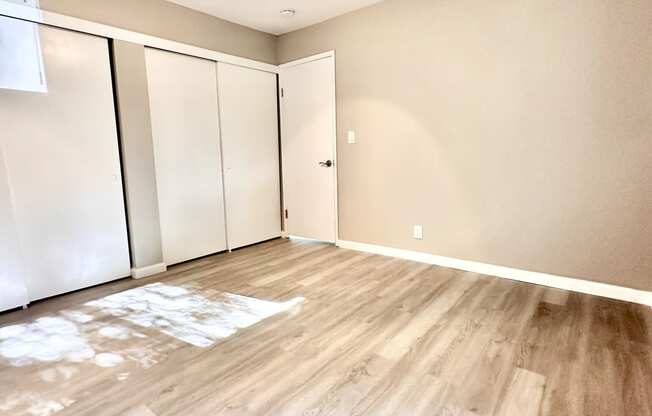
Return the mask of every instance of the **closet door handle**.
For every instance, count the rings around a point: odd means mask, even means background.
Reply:
[[[328,160],[324,162],[319,162],[319,166],[329,168],[333,166],[333,162],[330,160]]]

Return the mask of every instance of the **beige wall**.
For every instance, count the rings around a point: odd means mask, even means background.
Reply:
[[[162,263],[163,259],[160,226],[153,142],[150,114],[148,86],[144,46],[122,41],[113,41],[114,79],[116,91],[122,161],[124,176],[132,267],[139,268]]]
[[[42,9],[164,38],[234,55],[254,59],[272,64],[276,63],[276,36],[251,29],[161,0],[39,0]]]
[[[578,0],[574,1],[388,0],[377,5],[280,37],[277,49],[280,63],[331,49],[336,49],[337,79],[340,238],[426,252],[465,259],[652,290],[652,3],[648,0]],[[411,239],[412,224],[424,224],[424,241]],[[356,129],[359,144],[346,145],[346,129]]]

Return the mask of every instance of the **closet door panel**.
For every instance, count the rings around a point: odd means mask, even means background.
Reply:
[[[39,32],[45,72],[44,93],[0,90],[0,123],[3,127],[2,142],[4,147],[17,231],[26,271],[29,299],[35,300],[124,277],[130,275],[130,265],[109,57],[108,40],[101,38],[40,25]]]
[[[25,305],[28,303],[26,283],[22,263],[22,256],[18,239],[13,210],[12,200],[7,177],[4,155],[0,145],[0,289],[0,311],[3,311]]]
[[[230,248],[236,248],[281,236],[279,155],[276,75],[265,72],[222,63],[218,63],[218,86],[220,102],[220,111],[225,179],[225,190],[228,238]]]
[[[146,55],[156,172],[164,261],[169,265],[225,250],[226,243],[220,141],[216,64],[211,61],[154,49],[146,49]]]

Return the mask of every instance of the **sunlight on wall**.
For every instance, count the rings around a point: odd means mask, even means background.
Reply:
[[[37,24],[16,19],[0,16],[0,88],[36,92],[47,92],[47,87]]]

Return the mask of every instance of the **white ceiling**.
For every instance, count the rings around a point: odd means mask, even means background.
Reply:
[[[266,32],[278,35],[293,31],[372,4],[377,3],[382,0],[167,0],[174,3],[212,15],[236,23]],[[296,9],[296,14],[292,17],[281,16],[280,11],[285,9]]]

